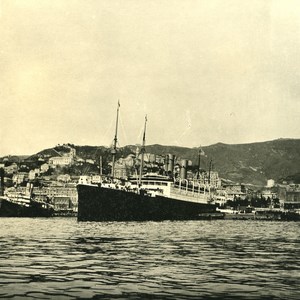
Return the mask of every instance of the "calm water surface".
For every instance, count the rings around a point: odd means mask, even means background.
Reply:
[[[0,218],[0,297],[19,299],[186,299],[300,299],[300,223],[292,222],[237,221],[221,220],[216,221],[158,222],[98,223],[94,222],[80,223],[72,218],[36,219],[22,218]]]

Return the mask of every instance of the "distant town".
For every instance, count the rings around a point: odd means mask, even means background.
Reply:
[[[0,166],[4,171],[4,193],[14,190],[24,192],[29,182],[34,185],[33,192],[36,198],[46,196],[53,205],[56,212],[61,215],[76,214],[78,199],[76,187],[77,183],[82,182],[96,184],[100,184],[103,177],[111,174],[110,150],[106,149],[103,155],[83,158],[77,153],[74,144],[63,144],[43,151],[30,157],[23,158],[11,156],[6,156],[0,159]],[[201,167],[200,162],[203,151],[199,149],[199,160],[197,164],[183,157],[177,157],[173,154],[159,155],[152,153],[145,153],[144,160],[144,172],[150,172],[169,176],[175,179],[179,178],[193,184],[187,184],[189,190],[193,189],[196,184],[209,186],[214,195],[214,201],[218,204],[220,209],[242,212],[250,212],[255,209],[287,209],[300,210],[300,184],[292,182],[284,182],[278,183],[271,178],[267,180],[264,186],[258,187],[245,183],[237,183],[225,178],[220,178],[218,171],[213,169],[212,159],[205,170]],[[114,170],[114,177],[124,179],[137,174],[140,167],[140,146],[135,146],[135,152],[133,146],[130,151],[121,153],[115,163]]]

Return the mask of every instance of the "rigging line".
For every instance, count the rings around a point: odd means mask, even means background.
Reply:
[[[106,130],[103,136],[104,140],[104,141],[108,139],[108,133],[112,131],[112,129],[114,121],[111,117],[110,121],[111,120],[109,125]],[[111,146],[111,144],[108,145]],[[113,136],[112,134],[111,136]],[[110,138],[109,139],[110,141]]]
[[[179,146],[180,144],[180,143],[183,137],[186,136],[186,135],[190,130],[192,128],[188,127],[179,135],[179,136],[175,141]]]
[[[142,144],[140,142],[142,139],[143,134],[144,130],[144,126],[143,124],[140,128],[140,130],[138,134],[137,139],[138,143],[137,141],[136,144]]]
[[[125,129],[122,117],[122,113],[120,113],[120,117],[119,118],[122,132],[125,142],[125,144],[123,143],[125,145],[128,145],[128,140]]]
[[[180,144],[179,142],[181,141],[184,136],[186,136],[187,133],[191,130],[192,126],[192,119],[191,115],[190,110],[186,110],[185,115],[186,113],[186,124],[187,122],[185,130],[184,129],[176,140],[175,142],[178,144]],[[193,112],[192,115],[194,114]]]

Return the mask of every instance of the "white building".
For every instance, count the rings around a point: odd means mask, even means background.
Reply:
[[[49,165],[46,163],[42,164],[40,167],[41,173],[44,173],[48,171],[49,169]]]
[[[36,174],[35,170],[30,170],[28,174],[28,179],[30,180],[34,180],[35,179],[37,174]]]
[[[56,156],[58,157],[51,157],[49,160],[49,164],[55,166],[66,166],[72,164],[73,160],[73,158],[71,157],[66,156],[62,157]]]
[[[64,174],[57,176],[57,181],[66,182],[70,182],[71,180],[71,178],[69,174]]]

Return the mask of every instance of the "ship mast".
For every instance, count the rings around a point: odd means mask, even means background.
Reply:
[[[5,173],[3,168],[0,168],[0,196],[3,196],[4,194],[4,177]]]
[[[142,175],[144,166],[144,162],[145,146],[145,141],[146,131],[147,115],[145,117],[144,130],[143,137],[143,141],[140,153],[141,153],[141,161],[140,168],[139,181],[139,185],[141,185]]]
[[[118,100],[117,115],[116,122],[115,135],[113,145],[113,147],[111,151],[112,157],[112,167],[111,176],[114,177],[115,169],[116,150],[117,148],[117,140],[118,126],[119,110],[120,106],[120,102]]]
[[[212,164],[212,159],[210,159],[209,166],[209,174],[208,177],[209,175],[208,181],[210,185],[211,182],[211,180],[210,176],[211,178]]]
[[[202,151],[201,146],[200,146],[198,154],[198,166],[197,179],[200,179],[200,175],[201,171],[200,172],[201,160],[201,153]]]

